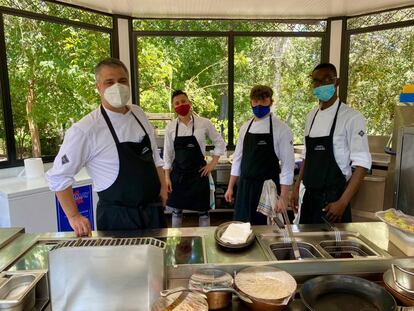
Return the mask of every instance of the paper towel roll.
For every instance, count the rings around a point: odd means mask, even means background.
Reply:
[[[25,175],[27,179],[39,178],[44,176],[44,168],[43,163],[41,158],[29,158],[24,160],[25,171]]]

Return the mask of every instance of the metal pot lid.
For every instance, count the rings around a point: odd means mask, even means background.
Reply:
[[[413,301],[414,303],[414,294],[407,292],[397,286],[393,278],[392,270],[390,269],[383,274],[383,280],[386,285],[394,291],[398,293],[408,299]]]
[[[190,277],[189,287],[195,289],[208,289],[220,287],[224,288],[228,287],[232,287],[233,283],[233,277],[228,273],[224,271],[218,269],[210,268],[205,269],[200,269]]]
[[[235,286],[243,293],[253,298],[261,300],[274,301],[281,300],[291,296],[296,291],[297,285],[296,281],[293,276],[285,271],[273,267],[265,266],[260,266],[256,267],[249,267],[242,270],[235,276]]]

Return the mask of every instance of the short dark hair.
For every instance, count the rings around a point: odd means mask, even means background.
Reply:
[[[335,77],[337,76],[337,71],[335,65],[334,65],[330,63],[322,63],[318,65],[313,69],[312,73],[317,70],[323,69],[327,69],[333,73],[334,73]]]
[[[187,92],[186,94],[184,91],[180,90],[176,90],[172,93],[171,98],[172,101],[173,99],[173,98],[179,95],[184,95],[188,98]]]
[[[250,96],[250,100],[262,100],[266,98],[270,98],[272,101],[273,91],[269,86],[263,85],[256,85],[251,89]]]
[[[99,62],[95,67],[95,77],[97,80],[97,77],[102,68],[102,67],[107,66],[114,68],[122,68],[128,76],[129,74],[128,70],[127,68],[123,62],[118,59],[114,58],[106,58]]]

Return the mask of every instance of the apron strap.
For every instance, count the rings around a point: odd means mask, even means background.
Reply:
[[[337,109],[333,122],[330,132],[330,136],[332,137],[333,136],[336,125],[337,119],[338,114],[340,106],[341,106],[341,102],[339,101]]]
[[[273,130],[272,115],[273,114],[269,114],[269,122],[270,120],[269,124],[270,122],[269,126],[269,130],[271,138],[272,146],[273,144],[273,150],[274,148],[274,143]]]
[[[114,129],[112,124],[105,110],[102,105],[100,105],[100,109],[103,116],[108,126],[112,136],[114,140],[117,145],[119,144],[119,140]]]
[[[146,135],[148,136],[148,134],[145,128],[141,122],[140,121],[135,115],[132,111],[131,109],[131,113],[133,117],[134,117],[141,127]]]
[[[336,125],[337,117],[340,105],[341,105],[341,102],[339,101],[337,109],[333,122],[330,132],[330,136],[332,136],[334,132]],[[316,116],[318,113],[320,109],[318,109],[315,114],[312,120],[311,125],[309,130],[308,135],[310,135],[312,129]]]
[[[175,139],[178,135],[178,130],[179,122],[179,118],[177,118],[177,120],[175,132]],[[192,135],[190,136],[194,136],[195,124],[195,120],[194,116],[192,116],[193,124],[192,131]]]

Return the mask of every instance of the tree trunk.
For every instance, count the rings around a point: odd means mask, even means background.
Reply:
[[[39,133],[38,128],[34,120],[32,115],[34,100],[35,93],[34,92],[34,80],[30,80],[29,82],[29,86],[27,98],[26,107],[27,119],[30,132],[32,141],[32,156],[35,157],[40,157],[41,155],[41,149]]]

